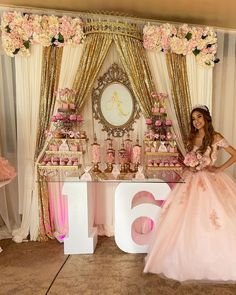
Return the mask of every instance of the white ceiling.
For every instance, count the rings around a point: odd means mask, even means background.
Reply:
[[[38,0],[0,0],[0,6],[15,7],[40,8],[44,9],[63,10],[78,12],[94,12],[98,13],[99,11],[116,12],[130,16],[134,16],[140,18],[153,19],[157,20],[197,24],[236,29],[236,0],[227,0],[223,1],[219,0],[141,0],[61,0],[48,0],[44,1]]]

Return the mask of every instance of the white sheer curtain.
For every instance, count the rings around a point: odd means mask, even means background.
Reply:
[[[170,81],[167,67],[165,54],[162,52],[150,51],[146,51],[150,69],[157,91],[160,92],[167,93],[169,97],[167,101],[167,111],[174,124],[173,123],[173,128],[175,133],[177,137],[177,140],[178,146],[182,154],[185,155],[185,150],[183,142],[181,133],[179,128],[177,119],[172,99],[171,81]]]
[[[59,80],[58,89],[65,88],[65,87],[72,88],[73,83],[75,78],[75,76],[79,68],[79,65],[82,53],[84,46],[85,45],[81,44],[77,46],[72,46],[68,45],[64,46],[61,64],[60,78]]]
[[[211,113],[212,109],[212,92],[213,68],[208,67],[204,67],[197,64],[196,59],[196,58],[193,53],[186,55],[187,72],[189,85],[190,94],[192,106],[199,104],[207,105]]]
[[[62,60],[61,65],[60,76],[58,85],[58,89],[66,88],[72,88],[73,82],[75,78],[76,73],[78,70],[81,57],[84,45],[80,44],[79,46],[74,47],[67,45],[63,48]],[[67,224],[65,224],[67,219],[62,218],[62,216],[67,216],[65,212],[67,207],[66,202],[67,202],[66,198],[61,195],[61,191],[62,185],[56,182],[49,183],[49,196],[50,202],[51,218],[53,215],[53,219],[55,231],[54,235],[59,239],[66,233],[66,228]],[[54,114],[57,110],[57,104],[55,104]]]
[[[42,45],[34,45],[31,49],[31,53],[30,57],[22,57],[17,55],[15,58],[16,72],[16,99],[17,121],[17,137],[18,171],[19,205],[19,210],[22,215],[22,221],[21,228],[13,232],[14,237],[13,238],[16,242],[20,242],[27,237],[30,229],[31,233],[31,239],[33,240],[37,239],[38,219],[39,212],[37,194],[37,184],[35,180],[35,170],[34,159],[36,144],[36,140],[38,121],[40,94],[42,59]]]
[[[3,51],[0,51],[0,123],[1,121],[0,130],[0,155],[6,158],[16,169],[17,163],[16,140],[16,124],[15,101],[15,86],[14,63],[14,59],[7,57]],[[20,216],[18,210],[18,188],[17,177],[11,183],[6,186],[0,188],[0,239],[11,237],[11,231],[20,225]]]
[[[230,144],[236,148],[236,79],[236,32],[229,32],[221,30],[218,30],[217,34],[218,36],[218,48],[217,55],[220,59],[220,63],[215,66],[213,74],[214,78],[213,91],[213,117],[215,130],[219,132],[227,139]],[[236,178],[236,164],[227,169],[229,174]],[[229,156],[223,151],[220,157],[219,162],[220,163],[224,162]]]

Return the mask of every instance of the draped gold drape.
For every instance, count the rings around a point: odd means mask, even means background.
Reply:
[[[82,107],[92,90],[96,79],[112,42],[114,42],[120,55],[123,66],[128,76],[136,98],[145,117],[151,116],[152,100],[150,93],[154,90],[154,88],[144,49],[140,40],[127,36],[116,34],[94,33],[87,37],[80,65],[73,85],[73,89],[77,89],[76,104],[78,107]]]
[[[86,39],[81,59],[80,63],[73,86],[73,89],[77,89],[77,93],[75,103],[80,109],[91,92],[100,69],[111,45],[112,39],[110,35],[101,33],[102,34],[95,34],[89,35]]]
[[[191,109],[191,102],[189,88],[187,73],[186,58],[185,56],[173,53],[169,53],[166,55],[166,59],[169,76],[171,81],[172,89],[172,94],[173,102],[177,118],[180,128],[185,145],[186,144],[189,132],[189,116]]]
[[[57,90],[59,80],[61,63],[63,48],[49,47],[45,47],[43,51],[42,79],[41,84],[41,89],[39,115],[39,124],[37,136],[37,149],[35,154],[35,158],[37,159],[41,150],[42,150],[45,144],[45,130],[49,129],[50,125],[50,120],[54,110],[56,100],[56,96],[54,95],[54,91]],[[46,240],[48,237],[53,238],[53,229],[50,221],[49,204],[49,199],[47,183],[45,181],[38,173],[37,178],[39,182],[38,184],[39,206],[40,223],[39,226],[39,240]]]
[[[121,58],[122,63],[125,69],[130,81],[131,85],[144,117],[149,117],[151,114],[152,104],[152,100],[151,93],[154,89],[154,85],[152,79],[146,56],[145,51],[141,42],[137,39],[133,38],[129,36],[118,35],[114,35],[113,38]]]
[[[39,126],[37,136],[37,145],[36,143],[37,148],[35,156],[37,157],[42,149],[44,145],[45,141],[45,131],[49,128],[51,116],[52,116],[55,105],[56,99],[55,95],[53,95],[55,90],[57,90],[59,80],[61,63],[63,48],[51,47],[44,47],[43,54],[42,76],[41,85],[40,103],[39,110],[40,114],[39,115]]]

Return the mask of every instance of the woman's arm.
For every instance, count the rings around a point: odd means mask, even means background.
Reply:
[[[227,146],[229,147],[224,147],[224,150],[228,152],[231,156],[226,162],[219,166],[218,167],[214,166],[209,166],[207,169],[208,171],[213,172],[222,172],[227,168],[231,166],[232,164],[236,162],[236,150],[231,146]]]
[[[214,137],[214,143],[212,144],[217,144],[218,147],[223,148],[226,152],[230,154],[231,156],[226,162],[219,166],[218,167],[214,166],[210,166],[208,170],[212,172],[221,172],[223,171],[234,163],[236,162],[236,149],[228,144],[226,140],[224,138],[220,133],[216,133]]]
[[[224,150],[230,154],[231,156],[226,162],[221,165],[217,167],[215,167],[217,172],[221,172],[225,170],[225,169],[229,167],[234,163],[236,162],[236,150],[231,146],[227,146],[229,147],[224,147]]]

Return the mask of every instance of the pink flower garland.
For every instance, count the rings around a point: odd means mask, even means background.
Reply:
[[[150,25],[146,25],[143,30],[143,43],[144,47],[148,50],[152,50],[163,51],[164,53],[173,52],[173,53],[186,55],[192,53],[196,56],[198,64],[205,66],[214,66],[214,64],[220,60],[216,58],[217,44],[217,39],[216,32],[212,29],[208,27],[189,27],[186,23],[177,28],[169,23],[159,26]]]
[[[1,21],[2,44],[6,54],[12,57],[18,53],[24,56],[29,56],[30,54],[29,50],[31,44],[40,44],[43,46],[54,46],[61,47],[68,44],[75,45],[82,43],[85,37],[83,31],[83,24],[80,18],[72,18],[67,16],[59,17],[52,15],[50,16],[46,15],[22,14],[18,12],[4,12]]]

